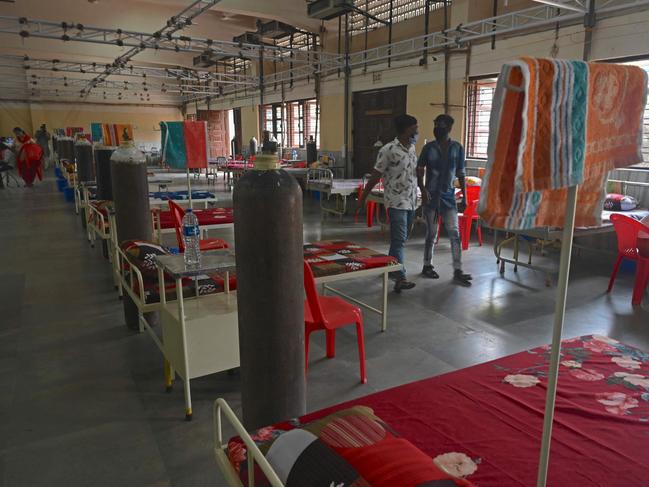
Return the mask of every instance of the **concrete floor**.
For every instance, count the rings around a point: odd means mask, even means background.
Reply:
[[[92,250],[83,237],[78,218],[56,189],[52,178],[32,189],[0,189],[0,452],[0,487],[77,486],[218,486],[225,485],[213,460],[211,428],[213,400],[224,396],[239,413],[239,376],[223,373],[192,381],[194,422],[184,422],[182,386],[179,382],[172,394],[164,394],[161,355],[148,335],[134,334],[123,325],[122,306],[114,291],[108,265],[98,248]],[[470,290],[451,285],[450,247],[443,237],[435,261],[442,278],[432,282],[419,277],[423,230],[420,226],[407,246],[408,267],[418,287],[400,295],[390,293],[389,331],[380,334],[378,317],[365,315],[368,384],[360,385],[354,329],[339,331],[335,360],[324,360],[324,337],[313,335],[308,384],[308,410],[314,410],[379,390],[504,356],[550,341],[556,287],[546,288],[542,274],[523,269],[500,277],[490,246],[473,246],[464,254],[465,270],[474,274],[475,284]],[[574,258],[564,337],[595,333],[607,335],[649,351],[649,307],[631,308],[632,273],[621,273],[612,295],[605,294],[611,259],[583,254]],[[322,223],[316,200],[305,199],[305,241],[326,238],[346,238],[381,251],[387,251],[387,233],[331,218]],[[344,290],[379,304],[380,280],[371,279],[344,284]],[[232,241],[232,231],[221,235]]]

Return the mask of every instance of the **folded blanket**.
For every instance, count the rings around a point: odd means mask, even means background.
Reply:
[[[525,229],[543,226],[563,227],[568,186],[579,185],[576,226],[595,226],[601,224],[601,210],[605,195],[605,181],[610,170],[642,162],[642,120],[647,94],[647,73],[638,67],[567,60],[523,58],[503,66],[494,96],[490,125],[489,156],[479,207],[480,216],[492,227]]]

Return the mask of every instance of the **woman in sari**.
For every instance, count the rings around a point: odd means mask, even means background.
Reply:
[[[25,182],[27,187],[32,187],[35,179],[38,175],[39,180],[42,180],[43,174],[42,164],[43,150],[31,137],[20,128],[16,127],[13,131],[15,135],[18,144],[17,157],[17,169],[19,174]]]

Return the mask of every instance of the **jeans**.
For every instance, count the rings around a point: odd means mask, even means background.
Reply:
[[[388,212],[390,221],[390,237],[391,241],[390,246],[389,255],[396,258],[404,267],[402,271],[399,271],[398,278],[405,279],[406,275],[404,260],[404,246],[409,236],[410,230],[415,214],[415,210],[405,210],[393,208],[389,208]]]
[[[461,244],[459,232],[457,208],[448,208],[441,204],[438,210],[424,207],[423,212],[427,227],[424,252],[424,265],[432,265],[432,261],[435,241],[436,241],[438,232],[438,217],[441,217],[451,243],[453,266],[454,270],[461,270]]]

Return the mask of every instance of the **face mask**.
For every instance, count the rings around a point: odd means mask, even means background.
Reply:
[[[439,127],[435,127],[434,130],[434,135],[437,140],[444,139],[448,136],[449,131],[447,128]]]
[[[417,141],[418,141],[419,135],[417,132],[416,134],[412,135],[410,139],[410,143],[413,145],[416,145]]]

